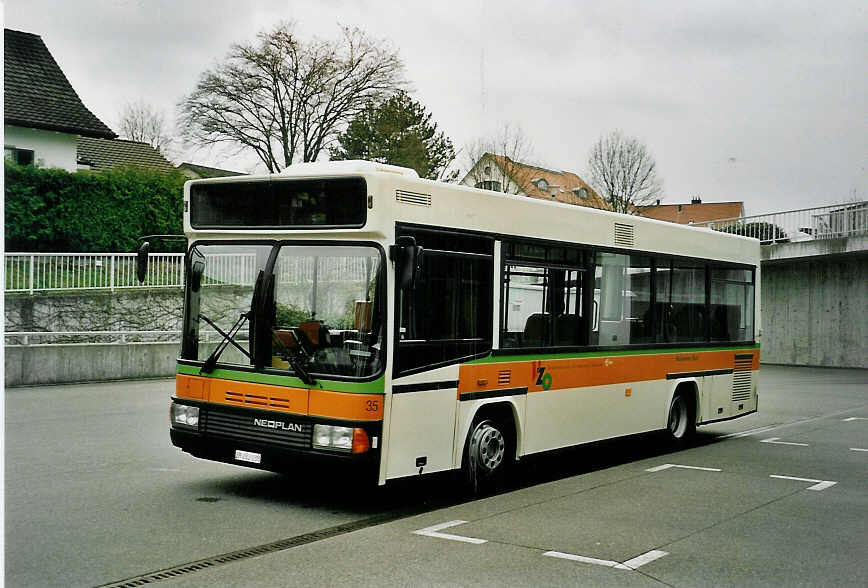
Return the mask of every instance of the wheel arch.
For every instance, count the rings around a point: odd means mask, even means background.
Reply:
[[[664,429],[668,420],[669,410],[673,400],[676,396],[680,394],[684,395],[692,412],[692,420],[695,425],[699,420],[700,395],[699,388],[699,384],[695,378],[685,378],[673,382],[663,414]]]
[[[465,451],[471,430],[474,424],[485,419],[492,419],[504,422],[511,422],[511,429],[514,443],[512,459],[517,460],[519,456],[522,439],[521,418],[521,409],[513,399],[499,399],[486,402],[480,402],[466,412],[464,417],[460,419],[460,428],[457,437],[460,442],[457,447],[458,451],[457,467],[462,467],[465,457]]]

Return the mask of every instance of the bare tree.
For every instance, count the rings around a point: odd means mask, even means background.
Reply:
[[[184,137],[195,146],[230,145],[241,151],[252,150],[271,172],[279,171],[299,158],[305,162],[315,160],[354,116],[369,102],[382,99],[403,85],[403,64],[397,53],[382,42],[370,38],[357,28],[343,27],[340,39],[303,41],[294,33],[294,25],[285,23],[268,32],[260,32],[255,43],[233,44],[224,62],[202,73],[195,90],[180,103],[180,124]]]
[[[645,145],[640,140],[625,136],[619,131],[613,131],[607,135],[600,137],[591,149],[588,159],[588,177],[593,188],[606,199],[613,211],[631,214],[639,214],[639,207],[651,204],[662,196],[662,182],[657,176],[656,164]]]
[[[461,183],[508,193],[516,194],[526,192],[532,178],[532,171],[524,165],[531,156],[532,148],[530,141],[520,127],[514,128],[505,123],[496,133],[478,140],[465,148],[465,161],[468,171]]]
[[[166,151],[172,140],[171,133],[167,130],[163,114],[144,101],[126,103],[121,112],[119,125],[120,135],[127,139],[147,143],[162,153]]]

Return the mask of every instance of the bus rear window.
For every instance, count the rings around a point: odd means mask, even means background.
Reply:
[[[298,180],[247,181],[193,184],[190,188],[191,225],[195,228],[253,228],[352,227],[362,227],[366,219],[366,184],[363,178],[334,178],[330,179]]]

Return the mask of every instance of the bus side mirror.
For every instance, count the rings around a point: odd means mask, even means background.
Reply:
[[[421,246],[417,246],[414,238],[409,236],[402,236],[397,239],[395,245],[390,246],[390,258],[395,262],[396,278],[399,289],[404,290],[414,288],[421,268],[423,249]]]
[[[194,247],[190,253],[190,288],[192,292],[199,292],[206,264],[205,257]]]
[[[140,284],[144,282],[147,276],[147,272],[149,257],[150,243],[146,241],[141,244],[137,251],[136,264],[136,270],[137,278]]]

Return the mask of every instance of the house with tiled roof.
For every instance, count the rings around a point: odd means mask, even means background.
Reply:
[[[79,136],[77,143],[77,159],[78,169],[102,171],[117,167],[141,167],[164,172],[170,172],[175,170],[174,166],[155,148],[148,143],[119,139],[109,139]]]
[[[189,179],[198,179],[220,177],[226,177],[244,175],[244,173],[205,166],[188,162],[183,162],[176,168]]]
[[[30,33],[4,29],[4,153],[6,158],[20,164],[34,164],[44,167],[55,167],[73,171],[77,169],[77,138],[111,139],[118,136],[85,106],[56,62],[40,36]]]
[[[696,197],[688,204],[660,204],[660,200],[655,205],[639,207],[638,215],[645,217],[681,224],[696,224],[714,220],[735,219],[743,218],[745,214],[744,205],[742,201],[703,203],[700,198]]]
[[[489,153],[485,153],[472,167],[460,183],[464,185],[539,199],[604,209],[608,208],[604,200],[583,179],[573,172],[553,170],[513,160],[507,156]]]

